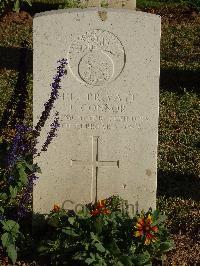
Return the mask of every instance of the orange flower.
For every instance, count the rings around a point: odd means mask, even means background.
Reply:
[[[60,207],[59,205],[54,204],[53,211],[55,212],[59,212],[61,208]]]
[[[145,241],[144,243],[145,245],[149,245],[151,242],[155,242],[157,239],[157,237],[153,234],[158,232],[158,227],[156,226],[152,226],[153,220],[151,215],[149,213],[147,217],[138,218],[137,221],[135,228],[138,230],[133,234],[137,237],[145,237]]]
[[[91,215],[94,216],[96,216],[100,214],[106,214],[104,215],[110,214],[110,211],[106,208],[105,204],[105,200],[102,200],[98,201],[96,205],[94,210],[91,211]]]
[[[100,200],[99,202],[98,200],[97,207],[100,208],[105,208],[105,200]]]
[[[96,216],[100,214],[100,211],[97,209],[93,210],[92,209],[91,214],[92,216]]]

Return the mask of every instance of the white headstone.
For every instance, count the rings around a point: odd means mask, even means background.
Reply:
[[[96,9],[68,9],[70,10],[47,12],[37,15],[34,19],[34,91],[33,102],[34,126],[37,122],[51,91],[50,84],[55,73],[56,63],[58,59],[67,58],[69,62],[67,75],[62,78],[60,96],[56,103],[51,116],[41,133],[38,148],[42,146],[51,123],[55,112],[59,112],[61,126],[58,131],[57,136],[49,147],[48,151],[43,153],[35,160],[41,168],[42,173],[34,188],[33,205],[35,212],[44,213],[50,211],[55,203],[61,205],[65,202],[65,207],[74,208],[76,204],[83,204],[114,195],[119,195],[133,205],[138,202],[139,209],[155,208],[156,203],[158,124],[159,92],[160,36],[160,17],[152,14],[126,10],[106,9],[106,16],[102,17],[103,12]]]

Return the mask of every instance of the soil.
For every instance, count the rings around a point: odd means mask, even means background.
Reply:
[[[194,20],[198,15],[199,17],[199,12],[193,9],[191,9],[187,7],[178,7],[174,8],[170,7],[171,8],[164,7],[166,8],[145,8],[140,10],[142,11],[154,14],[160,15],[162,19],[165,19],[171,22],[177,23],[190,20]]]
[[[5,14],[1,17],[0,18],[0,23],[3,24],[8,24],[12,23],[21,24],[32,24],[32,19],[33,19],[30,14],[25,11],[20,11],[19,13],[13,12],[9,11],[11,12],[9,12]]]

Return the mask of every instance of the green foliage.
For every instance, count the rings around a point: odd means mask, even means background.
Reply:
[[[13,9],[13,11],[18,12],[20,11],[20,8],[23,3],[27,3],[30,6],[32,6],[31,0],[1,0],[0,5],[0,15],[4,12],[7,7],[8,7]]]
[[[59,8],[78,8],[80,5],[80,1],[78,0],[63,0],[63,3],[59,5]]]
[[[108,1],[106,0],[102,0],[101,3],[101,7],[106,8],[108,7]]]
[[[20,232],[19,231],[19,224],[12,220],[4,220],[6,221],[1,221],[2,226],[2,230],[3,232],[1,236],[2,245],[5,249],[7,253],[9,258],[12,260],[13,264],[15,264],[17,257],[17,252],[16,241],[18,238]]]
[[[21,8],[22,3],[26,3],[30,6],[32,6],[31,0],[15,0],[13,6],[13,11],[18,12],[20,11],[20,6]]]
[[[81,211],[77,213],[70,211],[66,212],[65,210],[56,208],[51,212],[47,218],[47,222],[49,227],[45,239],[41,241],[39,250],[40,254],[47,256],[53,265],[122,265],[151,265],[152,259],[161,259],[164,254],[173,247],[172,242],[169,237],[169,234],[164,226],[165,217],[156,211],[152,212],[136,214],[132,219],[127,212],[123,212],[120,208],[116,208],[116,197],[114,197],[115,203],[113,207],[114,211],[111,211],[112,207],[112,199],[110,198],[107,206],[107,200],[104,206],[97,207],[89,205]],[[149,243],[146,242],[147,236],[144,232],[140,237],[135,237],[136,225],[139,220],[152,219],[149,225],[159,230],[150,233],[156,238],[149,239]]]
[[[33,5],[35,3],[45,4],[54,5],[58,5],[59,8],[76,8],[80,6],[80,0],[32,0]]]
[[[75,8],[80,6],[80,1],[78,0],[64,0],[63,5],[60,6],[63,8]]]
[[[8,256],[14,264],[17,258],[17,251],[16,242],[20,235],[19,228],[19,224],[9,218],[12,213],[16,213],[16,211],[19,207],[20,202],[23,192],[26,188],[28,181],[28,176],[34,173],[38,170],[37,166],[27,162],[21,158],[18,158],[12,168],[8,170],[5,160],[6,155],[10,148],[11,144],[10,139],[14,131],[10,129],[7,132],[0,136],[0,150],[2,154],[0,154],[0,237],[2,245]],[[27,207],[28,209],[28,202]]]

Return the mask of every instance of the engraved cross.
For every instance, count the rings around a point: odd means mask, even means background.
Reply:
[[[119,160],[117,161],[100,161],[99,158],[99,153],[98,149],[99,145],[99,136],[92,136],[92,160],[88,162],[89,161],[73,160],[71,158],[71,166],[76,165],[83,165],[83,166],[87,165],[91,166],[92,170],[92,174],[91,191],[91,203],[93,200],[93,191],[94,181],[95,183],[95,202],[97,202],[97,193],[98,175],[99,167],[108,167],[108,166],[112,167],[116,167],[116,165],[119,169]]]

